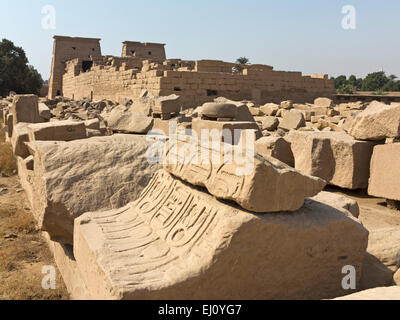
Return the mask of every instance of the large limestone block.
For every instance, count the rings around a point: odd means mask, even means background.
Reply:
[[[11,139],[11,143],[13,148],[13,152],[15,156],[19,156],[20,157],[25,158],[29,156],[29,151],[25,143],[29,141],[28,129],[29,123],[25,123],[19,122],[21,123],[18,123],[14,126],[12,135]]]
[[[204,147],[195,143],[170,140],[166,146],[167,150],[164,162],[164,168],[174,175],[192,184],[207,188],[209,192],[217,198],[235,201],[243,208],[256,212],[296,211],[304,204],[304,198],[316,195],[325,187],[326,183],[322,179],[305,175],[274,158],[260,155],[249,149],[242,150],[242,146],[234,146],[220,143],[220,147]]]
[[[267,117],[263,117],[259,120],[261,120],[261,130],[276,131],[280,123],[277,117],[269,116],[265,116]]]
[[[73,220],[84,212],[103,209],[119,208],[136,199],[151,178],[154,172],[160,168],[160,164],[152,164],[147,161],[148,151],[153,142],[147,141],[145,136],[127,135],[114,135],[106,137],[96,137],[88,139],[63,142],[36,141],[28,143],[29,150],[34,154],[34,178],[32,183],[34,193],[32,206],[34,215],[41,229],[49,233],[52,240],[72,244]]]
[[[192,124],[192,134],[197,136],[200,139],[206,139],[208,138],[218,140],[222,142],[229,143],[237,145],[240,141],[241,138],[244,131],[248,130],[252,130],[254,132],[256,139],[262,136],[260,129],[256,122],[240,121],[217,121],[197,119],[193,119]]]
[[[375,146],[372,157],[371,162],[370,177],[368,190],[368,194],[378,197],[400,201],[400,143],[388,144]]]
[[[314,100],[314,105],[322,107],[331,108],[334,106],[332,99],[324,97],[321,97]]]
[[[294,129],[298,129],[306,126],[306,122],[304,116],[301,111],[300,111],[296,109],[293,109],[289,111],[291,112],[287,112],[283,118],[279,125],[279,128],[283,129],[288,131]]]
[[[52,241],[49,236],[46,232],[42,232],[42,235],[46,241],[49,248],[57,265],[57,267],[60,272],[71,299],[74,300],[87,300],[91,299],[90,294],[81,275],[75,259],[73,255],[73,250],[71,245],[62,244],[57,242]]]
[[[383,287],[370,289],[355,293],[342,297],[334,299],[335,300],[400,300],[400,286],[392,286],[390,287]]]
[[[375,256],[380,262],[389,267],[397,268],[400,267],[400,228],[396,226],[397,227],[390,227],[375,229],[370,231],[369,242],[367,251],[371,254]]]
[[[131,111],[132,110],[124,106],[120,105],[113,109],[110,113],[105,116],[105,119],[109,128],[113,131],[123,133],[146,133],[152,129],[153,123],[153,118],[145,116],[139,113]]]
[[[280,108],[279,105],[272,103],[268,103],[261,107],[260,108],[260,109],[265,115],[270,116],[275,116]]]
[[[177,95],[173,94],[173,95],[163,97],[159,97],[155,100],[155,104],[153,110],[154,113],[164,114],[179,113],[181,109],[180,97]]]
[[[232,118],[232,119],[236,118],[237,114],[237,107],[235,104],[227,103],[219,103],[213,102],[211,103],[207,103],[203,104],[202,109],[202,114],[207,117],[212,118]]]
[[[270,136],[266,137],[259,138],[255,143],[255,151],[265,157],[271,157],[275,158],[292,167],[294,167],[294,159],[292,151],[290,145],[286,140],[281,137],[277,136]]]
[[[320,193],[313,197],[313,199],[319,202],[321,202],[336,208],[348,210],[355,218],[359,217],[360,210],[357,201],[341,195],[330,192],[325,191],[321,191]]]
[[[295,168],[306,174],[322,178],[330,184],[349,189],[359,189],[368,187],[370,160],[375,143],[367,141],[359,141],[355,140],[350,136],[342,132],[314,132],[296,131],[292,130],[287,137],[287,141],[291,142],[291,146],[295,160]]]
[[[38,123],[43,122],[39,115],[38,102],[38,97],[35,95],[14,95],[13,102],[11,108],[11,112],[13,116],[14,125],[19,122],[34,123]]]
[[[47,105],[44,103],[39,103],[38,108],[39,115],[42,119],[46,121],[46,120],[50,120],[51,116],[51,112]]]
[[[394,270],[385,265],[374,256],[368,253],[367,253],[364,260],[360,282],[359,287],[360,290],[364,290],[377,287],[390,286],[394,284]]]
[[[400,136],[400,104],[387,105],[381,102],[373,101],[365,110],[359,113],[353,118],[348,132],[357,139],[364,140],[383,140],[387,138],[394,138]]]
[[[34,124],[29,125],[28,127],[29,141],[69,141],[86,138],[86,128],[84,122],[79,122],[66,120],[64,121],[57,121],[44,123]]]
[[[298,212],[267,215],[259,215],[244,211],[235,206],[220,202],[210,195],[182,182],[163,171],[159,172],[146,188],[138,200],[118,210],[87,213],[75,220],[74,253],[80,271],[93,299],[169,299],[311,299],[332,298],[347,293],[342,289],[343,265],[355,266],[358,281],[367,244],[368,233],[362,225],[339,210],[309,199]]]

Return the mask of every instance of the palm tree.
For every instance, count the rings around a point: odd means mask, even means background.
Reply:
[[[242,72],[243,70],[243,66],[251,64],[250,63],[250,62],[248,58],[246,57],[240,57],[236,60],[236,64],[239,64],[233,68],[234,70],[238,72]]]

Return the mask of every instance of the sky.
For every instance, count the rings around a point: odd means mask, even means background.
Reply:
[[[306,74],[327,74],[333,76],[354,74],[361,78],[369,73],[383,70],[388,74],[394,74],[400,77],[400,44],[398,40],[400,27],[400,0],[394,0],[242,0],[86,0],[0,0],[0,39],[5,38],[24,48],[30,63],[41,73],[44,79],[49,79],[54,35],[101,38],[102,55],[121,56],[123,40],[166,43],[167,58],[178,58],[190,60],[213,59],[233,62],[239,57],[248,57],[251,63],[272,65],[275,70],[300,71]],[[355,29],[345,29],[342,25],[343,20],[354,22],[346,19],[350,12],[342,13],[342,8],[349,4],[355,8]],[[43,27],[42,21],[49,21],[41,9],[49,5],[55,9],[55,29]]]

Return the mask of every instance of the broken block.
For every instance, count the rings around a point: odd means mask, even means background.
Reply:
[[[400,104],[387,105],[377,101],[373,101],[365,110],[359,113],[352,119],[350,127],[348,131],[355,139],[366,140],[384,140],[387,138],[395,138],[400,136]]]
[[[11,112],[13,116],[14,125],[20,122],[31,123],[39,123],[43,120],[40,118],[38,106],[38,97],[35,95],[14,95],[13,102],[11,108]]]
[[[371,162],[370,177],[368,190],[368,194],[377,197],[400,201],[400,143],[393,143],[391,144],[387,144],[375,146],[372,157]]]
[[[250,213],[230,204],[220,202],[210,195],[177,179],[161,169],[151,181],[138,200],[120,209],[87,213],[75,220],[74,253],[78,266],[92,299],[178,300],[205,299],[237,300],[258,299],[312,299],[333,298],[347,293],[342,287],[342,269],[344,265],[353,265],[356,270],[357,284],[359,279],[368,239],[368,231],[355,219],[347,217],[342,211],[308,198],[301,210],[291,213],[282,213],[267,215]]]
[[[32,211],[41,229],[48,232],[52,240],[64,243],[72,244],[73,220],[84,212],[102,209],[119,208],[136,199],[150,180],[154,172],[162,166],[157,163],[149,163],[148,158],[151,154],[151,147],[154,142],[148,141],[144,135],[117,135],[64,142],[58,141],[37,141],[28,143],[29,150],[34,157],[34,177],[30,180],[31,184],[24,187],[28,194],[33,194],[31,202]]]
[[[206,188],[211,194],[220,199],[233,200],[243,208],[256,212],[296,211],[304,204],[304,198],[316,195],[325,187],[326,183],[321,179],[303,174],[272,157],[264,157],[240,146],[234,146],[222,143],[218,149],[216,146],[208,147],[187,141],[169,140],[164,161],[164,167],[167,171],[189,183]]]
[[[86,128],[84,122],[74,122],[76,121],[64,120],[66,121],[45,122],[47,123],[32,124],[28,126],[29,141],[69,141],[81,139],[86,139]]]
[[[359,141],[344,132],[316,132],[296,131],[292,130],[286,138],[291,144],[295,162],[295,168],[302,172],[302,173],[322,178],[330,184],[349,189],[360,189],[368,187],[370,161],[375,143],[368,141]]]

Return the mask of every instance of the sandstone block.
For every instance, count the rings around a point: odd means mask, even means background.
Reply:
[[[388,105],[375,101],[374,101],[363,111],[359,113],[352,119],[350,128],[348,132],[356,139],[365,140],[383,140],[387,138],[394,138],[400,136],[400,104]]]
[[[38,123],[42,122],[42,121],[39,115],[38,102],[38,97],[35,95],[14,95],[13,102],[11,108],[11,112],[13,116],[14,125],[19,122],[34,123]]]
[[[279,109],[280,109],[279,105],[272,103],[268,103],[261,107],[260,108],[260,109],[265,115],[270,116],[275,116]]]
[[[211,103],[207,103],[203,104],[202,109],[202,114],[207,117],[212,118],[232,118],[232,119],[236,118],[237,114],[237,107],[235,104],[227,103],[219,103],[213,102]]]
[[[270,116],[265,116],[267,117],[262,117],[261,122],[261,130],[264,131],[264,130],[273,131],[277,130],[278,126],[280,122],[279,122],[278,118]]]
[[[103,118],[107,121],[107,126],[113,131],[121,133],[146,133],[152,129],[153,123],[153,118],[145,116],[141,113],[133,112],[129,109],[124,106],[120,105],[115,108],[108,114]]]
[[[256,138],[261,137],[261,133],[259,128],[256,122],[232,121],[217,121],[197,119],[193,119],[192,124],[192,128],[193,134],[197,135],[198,139],[207,139],[208,136],[210,139],[214,139],[223,142],[238,145],[242,136],[242,132],[247,130],[251,130],[255,132]]]
[[[34,177],[31,182],[32,191],[28,189],[27,193],[33,193],[32,202],[33,213],[41,229],[48,232],[52,240],[64,243],[72,244],[73,220],[84,212],[102,209],[119,208],[136,199],[151,178],[155,170],[160,168],[160,164],[152,164],[147,161],[148,151],[153,142],[146,141],[146,137],[133,135],[117,135],[93,138],[68,142],[50,141],[37,141],[28,143],[29,150],[34,156]]]
[[[180,99],[181,98],[177,95],[173,94],[173,95],[162,97],[160,97],[155,100],[155,104],[153,110],[154,113],[164,114],[179,113],[181,108]]]
[[[289,110],[287,109],[292,109],[293,107],[293,102],[292,100],[288,100],[286,101],[282,101],[280,105],[280,108],[286,109]]]
[[[322,107],[331,108],[334,106],[332,99],[321,97],[314,100],[314,105]]]
[[[378,197],[394,200],[400,200],[400,158],[400,143],[392,143],[394,144],[377,145],[374,149],[371,161],[370,176],[368,190],[368,194]]]
[[[371,156],[375,143],[367,141],[359,141],[355,140],[350,136],[342,132],[302,132],[292,130],[286,139],[291,143],[291,146],[295,160],[295,168],[306,174],[322,178],[330,184],[349,189],[359,189],[368,187],[369,172]]]
[[[350,212],[352,216],[356,218],[360,217],[359,216],[360,211],[358,203],[356,201],[344,196],[330,192],[325,191],[321,191],[320,193],[313,197],[314,200],[327,204],[333,207],[346,210]]]
[[[289,143],[284,139],[278,136],[268,136],[270,137],[265,137],[258,139],[255,143],[255,152],[260,154],[265,157],[271,157],[275,158],[288,165],[294,168],[294,159],[292,151]]]
[[[44,120],[50,120],[51,116],[51,112],[47,105],[43,103],[39,103],[38,108],[39,116]]]
[[[13,148],[13,151],[14,155],[24,158],[28,157],[30,155],[27,147],[24,143],[29,141],[28,129],[29,123],[24,123],[20,122],[15,125],[13,131],[11,139],[11,143]]]
[[[301,111],[294,109],[286,113],[283,118],[279,125],[279,128],[283,129],[288,131],[294,129],[298,129],[306,126],[306,124],[304,116]]]
[[[341,286],[343,264],[355,265],[358,282],[367,243],[368,232],[355,220],[346,216],[339,210],[309,199],[298,212],[267,215],[258,215],[244,211],[237,207],[220,202],[210,195],[182,182],[163,171],[159,171],[143,192],[138,200],[118,210],[87,213],[75,220],[74,254],[83,278],[93,299],[177,300],[206,299],[238,300],[243,299],[311,299],[332,298],[346,293]]]
[[[207,188],[211,194],[220,199],[233,200],[248,211],[260,212],[296,211],[304,204],[304,198],[316,195],[323,189],[326,183],[321,179],[305,175],[274,158],[270,157],[266,158],[249,149],[244,149],[240,146],[234,146],[226,144],[221,144],[219,150],[215,145],[211,147],[204,147],[195,143],[170,140],[167,146],[164,168],[174,175],[192,184]]]
[[[69,141],[86,138],[86,128],[84,122],[78,122],[67,120],[61,121],[35,124],[30,124],[28,127],[29,141]]]

